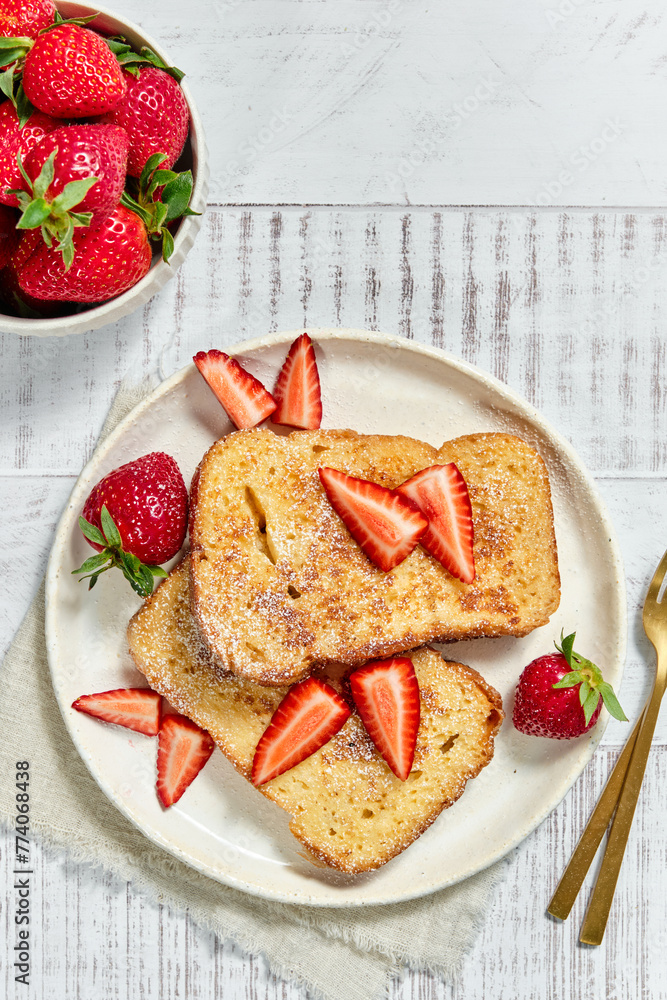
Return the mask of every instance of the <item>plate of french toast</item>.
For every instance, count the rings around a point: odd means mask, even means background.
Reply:
[[[107,436],[80,477],[59,525],[47,573],[47,646],[54,689],[68,730],[90,772],[110,800],[154,843],[219,882],[274,900],[331,906],[381,904],[425,895],[481,870],[516,846],[553,810],[583,770],[599,742],[623,674],[626,634],[624,573],[613,527],[591,479],[572,447],[526,402],[496,379],[439,350],[385,334],[356,330],[313,329],[272,334],[224,352],[207,342],[187,367],[165,381]],[[527,680],[519,701],[518,686],[529,664],[556,656],[566,663],[553,697],[570,698],[570,707],[549,705],[551,722],[525,722]]]

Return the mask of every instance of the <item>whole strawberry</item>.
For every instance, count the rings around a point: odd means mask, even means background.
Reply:
[[[51,154],[55,152],[54,163],[54,176],[43,196],[48,203],[60,196],[70,182],[93,179],[94,183],[79,202],[75,203],[77,212],[88,212],[92,214],[91,224],[101,221],[108,216],[120,199],[124,188],[129,144],[127,133],[118,126],[103,124],[81,124],[61,127],[51,132],[36,145],[24,160],[25,172],[34,184]]]
[[[0,312],[5,312],[11,315],[25,318],[38,319],[54,318],[72,312],[71,304],[62,302],[54,301],[39,300],[28,295],[20,289],[15,272],[11,264],[0,273]]]
[[[17,161],[17,153],[24,159],[33,147],[37,145],[46,135],[62,125],[62,122],[41,112],[35,111],[21,128],[16,109],[11,101],[7,100],[0,104],[0,203],[17,207],[19,203],[16,195],[7,194],[9,190],[24,188],[24,182]]]
[[[103,124],[84,124],[62,127],[52,132],[32,149],[22,167],[24,192],[17,194],[22,214],[19,227],[25,229],[40,228],[49,247],[54,239],[68,269],[74,257],[74,228],[99,224],[111,213],[121,198],[125,182],[128,145],[127,133],[118,126]]]
[[[41,233],[37,230],[27,230],[22,233],[17,247],[8,265],[4,270],[0,279],[0,300],[12,315],[17,315],[27,318],[53,318],[71,311],[71,306],[67,303],[54,300],[41,300],[29,295],[19,288],[18,273],[27,259],[42,242]]]
[[[91,557],[75,572],[89,579],[89,588],[95,585],[100,574],[115,566],[119,567],[135,591],[145,597],[153,591],[153,577],[163,577],[167,575],[157,564],[170,560],[180,549],[187,533],[188,497],[184,481],[176,462],[164,452],[154,452],[126,464],[113,471],[95,486],[85,503],[79,525],[84,535],[99,554]]]
[[[70,233],[71,245],[67,253],[62,254],[60,248],[41,244],[25,259],[17,271],[21,290],[38,299],[83,302],[102,302],[124,293],[148,273],[152,262],[151,240],[161,242],[163,260],[168,260],[174,249],[174,240],[169,228],[170,223],[184,215],[196,214],[188,207],[194,181],[190,170],[180,173],[159,169],[163,154],[156,154],[150,158],[138,182],[132,181],[135,198],[127,191],[123,193],[121,202],[103,222],[86,228],[73,228]]]
[[[126,94],[116,108],[105,116],[104,120],[118,124],[126,130],[130,138],[130,149],[128,159],[128,172],[131,176],[139,177],[149,157],[156,153],[165,153],[162,169],[170,169],[180,155],[188,135],[189,123],[189,110],[180,86],[168,72],[151,65],[124,72]]]
[[[71,23],[62,23],[38,36],[26,52],[23,73],[23,88],[28,99],[37,109],[56,118],[87,117],[104,114],[117,106],[125,95],[125,81],[118,61],[103,38],[90,29]]]
[[[3,205],[0,205],[0,269],[5,268],[10,262],[18,246],[20,235],[16,229],[17,217],[16,212]]]
[[[152,252],[146,227],[136,213],[119,204],[103,222],[92,227],[75,229],[72,235],[73,262],[68,269],[60,251],[41,242],[18,270],[19,285],[22,291],[38,299],[81,302],[102,302],[119,295],[128,290],[147,274],[151,266]]]
[[[39,32],[53,23],[56,12],[53,0],[3,0],[0,10],[0,37],[11,37],[18,36],[35,38]]]
[[[573,648],[576,632],[560,640],[562,645],[555,644],[558,654],[547,654],[532,661],[524,670],[517,684],[513,717],[514,727],[524,734],[559,739],[575,738],[590,730],[598,719],[603,703],[612,716],[622,721],[627,720],[611,686],[605,682],[599,669],[595,664],[574,652]]]

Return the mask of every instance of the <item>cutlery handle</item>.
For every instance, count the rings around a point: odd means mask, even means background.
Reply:
[[[567,919],[616,807],[641,724],[643,716],[642,712],[613,769],[597,804],[591,815],[568,865],[563,874],[548,907],[548,912],[562,921]]]
[[[602,942],[640,790],[659,712],[663,690],[655,686],[649,701],[628,767],[600,869],[580,933],[580,942],[597,946]]]

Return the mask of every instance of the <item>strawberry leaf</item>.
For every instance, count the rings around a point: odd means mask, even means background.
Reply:
[[[148,567],[142,564],[141,564],[139,572],[138,581],[141,588],[141,596],[148,596],[152,593],[153,587],[153,575]]]
[[[19,128],[23,127],[34,112],[35,108],[28,99],[22,85],[22,73],[15,63],[11,63],[0,75],[0,90],[13,104],[17,112]]]
[[[73,240],[74,223],[68,219],[68,225],[67,232],[59,238],[58,248],[61,253],[66,273],[70,268],[73,262],[75,254],[75,250]]]
[[[89,15],[72,18],[64,18],[57,10],[56,12],[53,23],[42,30],[39,34],[44,34],[56,27],[60,25],[70,24],[84,27],[93,21],[98,17],[97,13]]]
[[[2,49],[0,46],[0,67],[8,66],[14,63],[23,56],[25,55],[25,50],[20,48],[8,49]]]
[[[100,516],[101,526],[108,545],[120,548],[122,547],[122,539],[120,533],[107,508],[104,504],[101,509]]]
[[[121,567],[125,577],[137,594],[143,597],[147,597],[152,593],[153,587],[153,576],[148,568],[142,564],[140,560],[131,553],[123,552],[120,555]]]
[[[14,68],[9,68],[0,75],[0,91],[10,100],[14,101]]]
[[[92,219],[92,213],[88,212],[80,213],[70,212],[69,216],[75,227],[89,226]]]
[[[66,270],[70,269],[75,253],[73,234],[75,227],[89,226],[92,219],[92,212],[75,213],[70,210],[80,203],[93,185],[99,181],[95,176],[68,183],[60,194],[51,201],[46,200],[46,196],[55,176],[55,159],[58,152],[57,146],[44,163],[37,179],[33,182],[26,172],[19,153],[17,157],[18,165],[28,190],[16,192],[22,214],[16,228],[23,229],[32,229],[40,227],[43,239],[50,249],[53,245],[53,240],[57,240],[57,249],[62,255]]]
[[[99,568],[109,562],[109,557],[105,552],[101,552],[86,559],[82,565],[78,569],[73,572],[76,574],[89,573]]]
[[[95,585],[99,576],[113,567],[119,567],[135,592],[145,598],[152,593],[155,578],[167,577],[167,573],[159,566],[145,565],[135,554],[123,550],[121,535],[105,504],[100,511],[101,531],[81,516],[79,520],[80,529],[88,540],[105,546],[102,552],[96,554],[85,560],[81,567],[72,571],[74,575],[79,575],[81,579],[89,579],[89,589]]]
[[[68,211],[80,203],[84,198],[90,189],[100,180],[94,176],[88,178],[69,182],[64,188],[60,195],[55,198],[52,203],[52,209],[55,214],[61,214]]]
[[[574,686],[581,683],[583,679],[580,671],[572,671],[563,676],[560,681],[557,682],[552,685],[555,688],[564,688]]]
[[[174,249],[174,242],[173,237],[169,230],[165,228],[161,229],[162,241],[162,257],[165,262],[167,262],[173,253]]]
[[[168,261],[174,250],[174,242],[173,237],[167,226],[171,222],[185,215],[199,215],[187,206],[192,194],[193,180],[191,170],[180,173],[160,169],[160,164],[166,159],[166,154],[157,153],[149,157],[143,169],[138,182],[128,178],[131,187],[122,194],[121,203],[136,213],[142,219],[151,239],[162,242],[162,259]],[[157,190],[162,187],[162,193],[159,199],[155,197]]]
[[[600,692],[596,689],[590,689],[587,697],[582,706],[584,713],[586,725],[588,726],[600,700]]]
[[[562,631],[561,633],[561,646],[555,643],[556,647],[564,656],[570,667],[572,667],[573,646],[575,641],[576,633],[573,633],[564,638]]]
[[[28,174],[27,174],[23,165],[22,158],[19,151],[16,157],[20,173],[27,185],[30,190],[32,190],[32,181]]]
[[[155,230],[159,232],[165,221],[167,214],[167,205],[161,202],[156,202],[153,220],[153,226]]]
[[[0,51],[9,50],[16,48],[20,48],[29,49],[33,44],[32,39],[26,36],[3,37],[3,35],[0,39]]]
[[[17,229],[31,229],[40,227],[49,217],[51,213],[51,206],[42,198],[38,198],[28,203],[16,226]]]
[[[153,174],[149,187],[148,186],[147,194],[152,195],[158,187],[165,185],[179,176],[175,171],[164,169],[157,169]]]
[[[164,188],[162,195],[162,200],[167,206],[166,222],[170,222],[184,214],[188,207],[192,193],[193,181],[192,173],[188,170],[176,175],[173,180],[169,181]]]
[[[94,525],[89,522],[82,516],[80,516],[78,521],[80,529],[86,538],[90,541],[103,546],[106,544],[106,540],[100,530]]]
[[[134,51],[123,36],[115,36],[105,40],[123,68],[134,75],[138,75],[138,68],[142,66],[151,65],[166,72],[179,83],[185,75],[181,70],[164,62],[160,56],[147,46],[143,46],[138,53]]]
[[[5,67],[12,67],[8,72],[14,76],[16,70],[21,68],[14,64],[23,60],[26,54],[33,45],[33,40],[26,37],[20,36],[18,37],[0,37],[0,68]],[[9,91],[3,89],[7,96],[15,103],[14,96],[14,88],[16,81],[12,80],[11,87]]]
[[[24,126],[36,110],[34,106],[28,98],[20,81],[18,87],[15,92],[15,96],[13,100],[17,113],[20,129]]]
[[[599,687],[599,691],[602,696],[604,704],[608,712],[615,718],[620,721],[628,721],[617,699],[612,687],[606,682],[602,682]]]
[[[576,632],[564,637],[562,630],[560,644],[554,643],[558,651],[562,653],[570,667],[574,668],[552,687],[559,688],[572,686],[576,683],[581,683],[579,695],[581,704],[583,708],[587,726],[595,710],[601,696],[606,707],[610,714],[620,721],[628,721],[610,684],[604,681],[602,673],[597,665],[575,652],[574,645]]]
[[[113,36],[105,38],[105,41],[111,51],[120,61],[120,57],[124,56],[132,52],[132,46],[125,40],[123,36]]]
[[[55,173],[55,158],[58,152],[58,147],[55,147],[49,156],[45,161],[42,167],[39,175],[30,188],[36,198],[43,198],[54,179]],[[28,175],[24,173],[24,177],[29,180]]]
[[[142,170],[139,180],[139,188],[142,195],[147,191],[151,177],[154,172],[167,157],[167,153],[155,153],[148,158]]]
[[[150,226],[152,217],[150,212],[146,210],[143,206],[126,191],[124,191],[121,197],[121,204],[134,212],[139,216],[148,229]]]

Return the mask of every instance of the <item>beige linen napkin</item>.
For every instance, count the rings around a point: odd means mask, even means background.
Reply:
[[[30,760],[30,829],[48,846],[67,849],[78,861],[101,866],[174,910],[187,910],[194,920],[223,938],[231,938],[247,951],[265,955],[273,972],[300,985],[322,1000],[376,1000],[386,995],[392,977],[404,967],[423,968],[451,979],[480,926],[503,866],[502,862],[456,886],[406,903],[357,909],[333,909],[277,903],[257,898],[206,878],[151,843],[105,797],[82,762],[66,730],[51,685],[44,640],[44,589],[42,585],[5,659],[0,677],[0,775],[12,775],[16,761]],[[153,386],[145,383],[141,386],[122,385],[102,432],[103,438]],[[6,778],[0,785],[0,822],[12,829],[15,813],[15,786]]]

